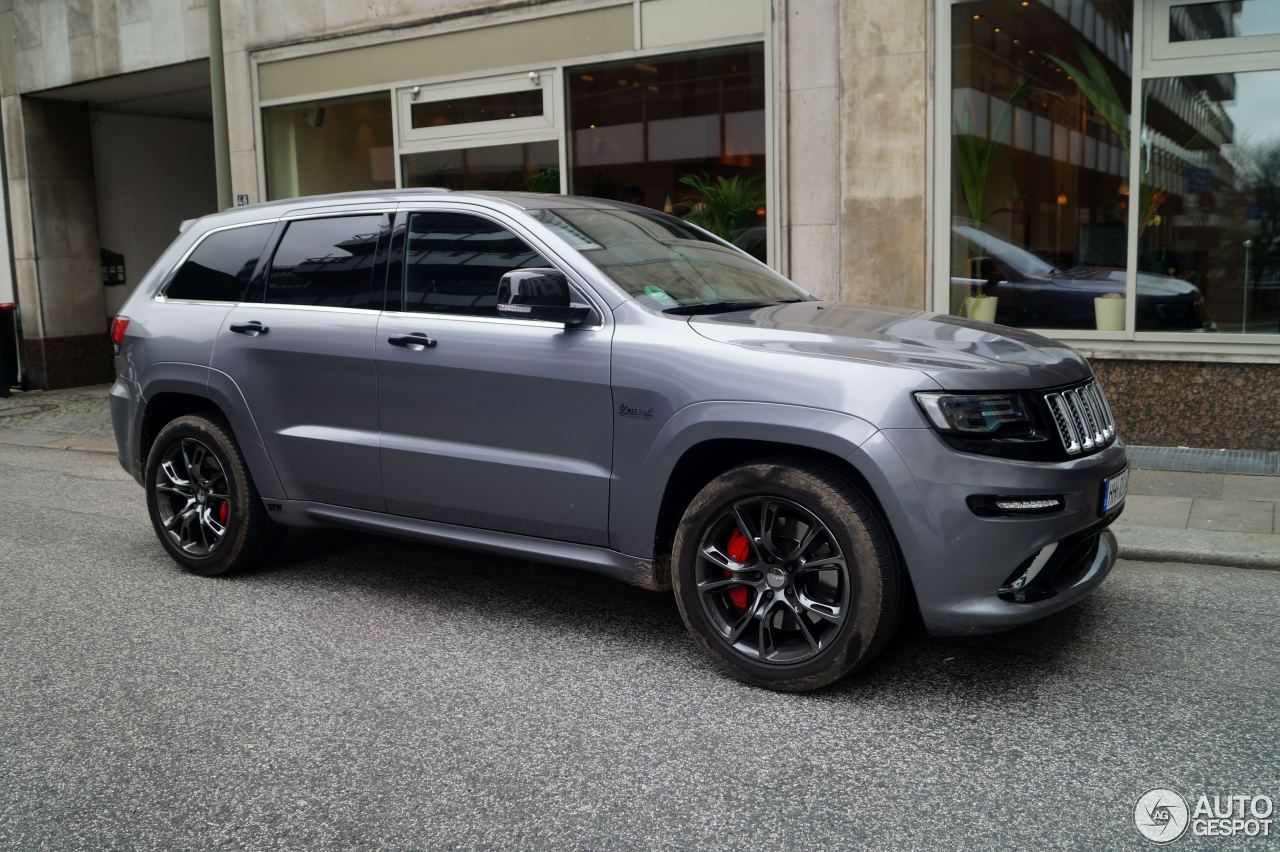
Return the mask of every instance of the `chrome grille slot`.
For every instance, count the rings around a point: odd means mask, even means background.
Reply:
[[[1077,455],[1100,449],[1109,444],[1116,436],[1114,418],[1102,392],[1096,381],[1092,380],[1086,384],[1059,392],[1047,393],[1044,398],[1056,427],[1065,452],[1069,455]]]

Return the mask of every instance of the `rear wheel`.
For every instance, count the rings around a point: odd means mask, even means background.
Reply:
[[[903,591],[896,553],[879,513],[856,485],[831,471],[806,461],[784,459],[749,464],[730,470],[709,483],[691,502],[678,528],[673,550],[673,583],[681,615],[700,646],[729,673],[751,684],[797,692],[827,685],[868,663],[889,641],[900,619]]]
[[[148,455],[145,479],[149,514],[160,542],[174,559],[193,573],[214,576],[250,567],[270,555],[283,539],[285,528],[269,519],[235,442],[224,424],[203,416],[191,415],[173,420],[160,431]]]

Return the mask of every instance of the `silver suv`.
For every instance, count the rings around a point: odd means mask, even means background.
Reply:
[[[939,634],[990,632],[1037,619],[1078,601],[1105,578],[1117,556],[1109,530],[1125,496],[1126,458],[1110,411],[1086,361],[1064,345],[1023,331],[921,312],[838,304],[817,299],[738,249],[683,221],[642,207],[562,196],[408,190],[299,199],[226,211],[186,224],[112,324],[118,375],[110,400],[121,464],[143,485],[158,539],[177,562],[199,574],[218,575],[266,559],[288,527],[338,526],[574,566],[654,590],[670,589],[695,641],[728,672],[750,683],[788,691],[818,688],[866,664],[886,645],[907,606],[917,606],[927,628]]]

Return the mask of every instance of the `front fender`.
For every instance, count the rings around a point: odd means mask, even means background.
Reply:
[[[700,444],[716,440],[746,440],[770,442],[828,453],[841,460],[849,457],[878,430],[871,423],[854,416],[830,410],[771,403],[732,401],[714,401],[691,404],[677,411],[666,421],[643,453],[624,447],[615,448],[614,480],[610,508],[610,541],[614,548],[632,556],[653,559],[656,531],[664,492],[677,463]]]
[[[260,496],[266,499],[286,499],[285,494],[246,401],[234,381],[224,373],[201,365],[177,362],[163,362],[150,365],[146,373],[147,381],[140,389],[143,400],[147,402],[164,393],[182,393],[207,399],[219,408],[228,421]],[[141,436],[141,420],[145,415],[145,405],[137,407],[134,435]]]

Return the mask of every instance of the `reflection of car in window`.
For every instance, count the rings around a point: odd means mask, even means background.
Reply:
[[[1094,298],[1108,293],[1125,294],[1125,269],[1109,266],[1077,265],[1069,269],[1059,269],[1033,253],[1009,243],[974,225],[958,224],[952,227],[953,238],[962,246],[962,253],[970,259],[951,278],[954,305],[976,287],[999,298],[996,317],[997,323],[1023,327],[1078,329],[1095,327]],[[1212,324],[1205,316],[1203,295],[1195,285],[1183,280],[1139,271],[1137,278],[1136,327],[1140,330],[1189,330],[1212,329]]]

